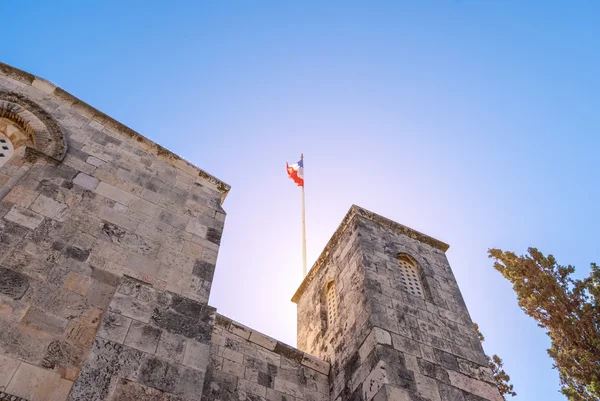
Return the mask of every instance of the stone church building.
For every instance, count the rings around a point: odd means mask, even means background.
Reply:
[[[351,208],[292,299],[298,310],[298,349],[220,315],[208,302],[226,215],[222,207],[230,186],[45,80],[0,63],[0,400],[69,401],[247,401],[502,401],[445,253],[447,244],[358,207]]]

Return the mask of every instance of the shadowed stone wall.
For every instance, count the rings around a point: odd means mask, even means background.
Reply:
[[[230,187],[44,80],[0,63],[0,115],[18,150],[0,169],[0,390],[32,401],[65,400],[90,350],[90,357],[126,349],[132,356],[155,355],[137,343],[149,336],[168,337],[187,315],[175,313],[176,307],[169,304],[194,302],[207,306],[225,215],[221,203]],[[143,301],[124,292],[123,275],[151,284],[153,293],[162,294],[153,307],[137,308]],[[112,317],[129,323],[129,335],[120,342],[105,333],[96,338],[100,323]],[[132,383],[128,388],[147,386],[161,391],[166,389],[140,371],[140,378],[124,374],[116,376]],[[182,361],[165,357],[164,361],[182,364],[178,369],[184,376],[191,368]],[[202,388],[201,376],[189,375],[196,388]],[[116,335],[121,327],[114,326],[110,335]],[[105,399],[99,396],[72,399]],[[197,393],[184,393],[196,400]],[[127,314],[135,308],[135,317]]]
[[[294,301],[298,303],[298,326],[299,348],[332,362],[330,377],[332,400],[361,400],[498,401],[502,399],[494,383],[481,346],[445,254],[448,245],[360,208],[353,206],[319,259],[294,297]],[[330,278],[334,278],[340,301],[338,322],[333,332],[342,334],[319,334],[316,312],[321,289]],[[415,296],[403,289],[397,254],[408,254],[418,263],[425,297]]]
[[[211,342],[211,358],[204,386],[203,401],[259,401],[263,400],[276,401],[329,401],[329,364],[287,345],[220,315],[217,315]]]

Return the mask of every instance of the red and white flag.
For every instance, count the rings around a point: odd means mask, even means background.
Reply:
[[[289,177],[290,178],[299,186],[304,187],[303,163],[303,158],[301,160],[290,166],[286,161],[286,167]]]

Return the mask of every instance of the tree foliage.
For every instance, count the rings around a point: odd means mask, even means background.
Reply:
[[[510,381],[510,376],[504,371],[502,359],[498,355],[494,354],[492,357],[486,356],[495,381],[500,393],[505,400],[507,395],[514,396],[518,395],[513,390],[513,385],[509,383]],[[474,327],[477,334],[481,342],[486,341],[478,326],[477,323],[474,323]]]
[[[494,267],[507,279],[512,283],[517,296],[519,306],[530,316],[537,321],[539,326],[545,329],[551,340],[551,347],[547,352],[554,360],[554,366],[559,372],[562,393],[571,401],[600,401],[600,268],[592,262],[590,276],[581,280],[573,278],[575,267],[558,265],[553,255],[545,256],[535,248],[529,248],[527,255],[518,256],[511,252],[506,252],[496,249],[489,249],[489,257],[495,260]]]

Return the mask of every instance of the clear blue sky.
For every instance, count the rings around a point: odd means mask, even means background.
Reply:
[[[600,261],[598,148],[600,144],[600,3],[593,1],[396,0],[363,2],[281,1],[160,2],[144,1],[3,2],[0,6],[3,34],[0,60],[48,79],[232,185],[232,190],[224,206],[229,213],[210,302],[222,313],[295,345],[295,307],[289,300],[300,281],[300,192],[285,175],[285,161],[296,162],[301,151],[306,154],[308,258],[312,264],[352,202],[450,243],[448,255],[472,316],[487,337],[486,349],[503,357],[521,401],[560,401],[558,378],[545,351],[549,343],[543,331],[518,308],[511,286],[494,270],[485,253],[490,246],[522,252],[530,245],[555,254],[560,262],[575,264],[581,274],[587,273],[590,261]]]

